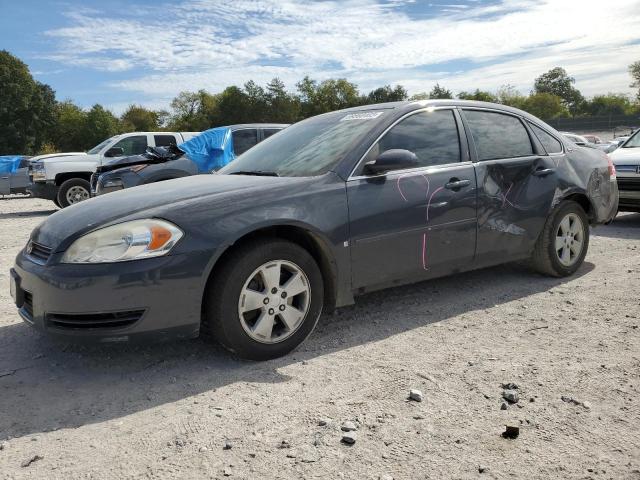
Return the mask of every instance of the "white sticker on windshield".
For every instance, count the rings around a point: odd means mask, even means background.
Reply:
[[[367,120],[374,119],[382,115],[385,112],[379,111],[375,112],[364,112],[348,114],[339,121],[360,120]]]

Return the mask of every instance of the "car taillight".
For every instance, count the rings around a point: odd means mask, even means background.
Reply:
[[[608,163],[608,169],[610,177],[610,179],[616,179],[616,171],[615,166],[611,158],[607,153],[606,156]]]

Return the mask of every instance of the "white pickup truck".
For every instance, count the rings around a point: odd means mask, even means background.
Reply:
[[[87,152],[59,153],[52,155],[44,155],[31,158],[30,169],[30,175],[32,183],[28,188],[32,196],[51,200],[58,206],[63,208],[90,198],[90,177],[105,160],[115,157],[137,155],[144,153],[149,146],[167,146],[171,144],[180,144],[199,134],[201,132],[134,132],[114,136],[104,141]]]

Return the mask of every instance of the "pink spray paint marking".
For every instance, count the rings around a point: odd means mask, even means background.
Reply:
[[[429,222],[429,211],[433,197],[440,191],[444,189],[444,187],[438,187],[430,196],[430,180],[426,175],[420,174],[425,180],[427,188],[425,194],[425,199],[428,199],[426,213],[426,221],[427,227]],[[429,269],[427,258],[427,232],[424,232],[422,239],[422,252],[421,259],[422,267],[425,271]],[[396,186],[401,197],[406,203],[408,201],[401,187],[401,180],[411,174],[399,175],[396,182]]]
[[[422,266],[424,270],[428,270],[429,268],[427,265],[426,255],[427,245],[427,234],[426,231],[423,235],[422,252]]]
[[[426,217],[427,224],[429,221],[429,211],[433,197],[440,191],[444,189],[444,187],[440,187],[434,191],[429,198],[427,206]]]

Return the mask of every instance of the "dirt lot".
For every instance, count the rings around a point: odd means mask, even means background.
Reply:
[[[539,277],[516,265],[494,268],[361,297],[356,305],[321,319],[318,328],[298,352],[283,359],[262,363],[243,362],[199,341],[139,347],[84,347],[51,343],[21,322],[8,292],[8,269],[33,228],[55,209],[51,202],[27,199],[0,200],[0,478],[349,478],[353,479],[540,478],[640,479],[640,215],[622,215],[612,226],[596,228],[585,264],[574,277],[562,280]],[[504,382],[517,383],[520,402],[501,410]],[[357,424],[355,445],[341,444],[341,425],[347,420]],[[515,441],[500,437],[506,425],[520,426],[520,435]],[[410,389],[420,389],[425,397],[421,403],[406,400]]]

